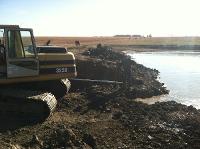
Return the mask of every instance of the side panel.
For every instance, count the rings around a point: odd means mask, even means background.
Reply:
[[[9,60],[7,64],[7,77],[10,78],[20,77],[31,76],[37,76],[38,74],[38,65],[39,65],[37,60],[33,59],[22,59],[20,60]]]
[[[76,77],[76,68],[74,55],[71,53],[69,52],[65,54],[56,53],[52,54],[40,54],[38,55],[39,59],[40,67],[39,75],[55,75],[59,77],[60,76],[67,76],[64,78],[68,78],[69,77],[68,74],[74,74],[74,77]]]
[[[4,78],[0,79],[0,84],[8,84],[22,82],[29,82],[50,80],[54,80],[68,78],[73,78],[77,76],[76,66],[75,61],[74,55],[71,53],[69,52],[65,54],[56,53],[46,54],[40,54],[39,52],[38,56],[40,65],[39,66],[39,75],[23,77],[14,77],[8,78],[10,79]],[[13,62],[16,65],[21,67],[19,63]],[[30,66],[25,62],[26,63],[26,66],[24,67],[30,68]],[[33,68],[31,68],[31,69],[35,69]],[[25,64],[21,64],[24,65],[25,65]]]

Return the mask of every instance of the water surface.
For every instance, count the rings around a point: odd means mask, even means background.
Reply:
[[[192,105],[197,108],[200,109],[200,51],[166,51],[164,52],[144,52],[140,53],[128,52],[128,56],[129,55],[137,62],[151,68],[154,68],[160,71],[160,75],[159,78],[161,82],[165,83],[165,85],[170,91],[169,95],[163,96],[160,97],[160,100],[174,100],[183,104],[190,105]]]

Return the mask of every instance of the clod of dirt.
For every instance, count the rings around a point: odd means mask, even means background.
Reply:
[[[33,135],[31,142],[31,146],[34,146],[43,147],[43,141],[40,140],[37,135]]]
[[[96,148],[96,138],[90,134],[84,134],[83,139],[83,141],[93,148],[94,149]]]

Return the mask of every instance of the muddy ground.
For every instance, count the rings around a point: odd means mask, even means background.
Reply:
[[[116,148],[120,149],[125,148],[150,148],[200,148],[200,111],[190,106],[185,106],[172,101],[171,102],[157,103],[153,105],[147,105],[134,100],[139,97],[141,98],[150,97],[156,95],[167,94],[168,90],[159,82],[156,79],[159,73],[157,70],[150,69],[136,63],[126,56],[112,51],[109,47],[99,47],[85,52],[78,58],[77,62],[78,78],[84,78],[110,80],[121,82],[124,84],[90,83],[72,82],[72,88],[70,93],[61,99],[56,110],[46,121],[37,124],[29,123],[17,123],[13,120],[9,120],[6,128],[0,128],[0,148],[39,148],[43,149],[52,148],[82,148],[86,149],[95,148]]]

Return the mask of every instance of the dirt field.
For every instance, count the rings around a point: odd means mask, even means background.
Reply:
[[[84,46],[93,46],[99,44],[99,43],[107,45],[200,45],[200,37],[162,37],[144,38],[134,38],[118,37],[36,37],[36,41],[38,45],[43,45],[49,40],[52,42],[49,44],[57,45],[61,45],[69,47],[73,47],[76,45],[74,44],[76,40],[80,41],[80,44]]]
[[[46,45],[47,42],[50,41],[50,45],[54,45],[63,46],[67,48],[77,56],[81,56],[78,54],[91,47],[96,47],[97,44],[108,45],[106,46],[111,46],[114,51],[148,51],[169,50],[178,50],[176,49],[185,50],[190,50],[188,49],[195,50],[199,50],[200,48],[200,37],[163,37],[143,38],[130,38],[132,39],[125,37],[36,37],[37,46],[38,45]],[[79,41],[80,45],[78,48],[75,44],[75,41]]]

